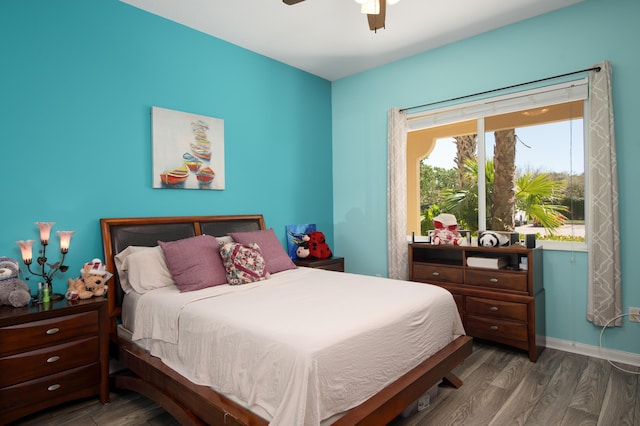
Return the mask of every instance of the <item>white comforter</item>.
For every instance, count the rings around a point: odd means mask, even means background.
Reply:
[[[271,425],[318,425],[324,419],[358,405],[437,351],[464,332],[454,301],[450,293],[436,286],[306,268],[273,274],[268,281],[239,286],[224,285],[189,293],[181,293],[173,286],[142,294],[136,306],[133,338],[174,369],[194,382],[234,396],[252,406],[259,406],[270,415]]]

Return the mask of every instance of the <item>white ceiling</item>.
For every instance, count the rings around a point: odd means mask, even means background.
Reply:
[[[392,6],[387,6],[386,28],[375,33],[369,30],[366,15],[360,14],[360,5],[352,0],[308,0],[289,7],[279,0],[120,0],[134,6],[332,81],[450,43],[576,3],[583,0],[403,0]]]

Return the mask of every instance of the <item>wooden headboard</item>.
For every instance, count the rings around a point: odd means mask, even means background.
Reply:
[[[100,220],[105,263],[108,271],[113,272],[114,276],[108,294],[109,315],[111,326],[111,334],[115,333],[117,320],[120,315],[123,294],[115,266],[114,256],[129,246],[145,246],[150,247],[158,245],[158,241],[172,241],[204,234],[214,236],[223,236],[230,232],[241,232],[265,229],[264,219],[262,215],[230,215],[226,216],[186,216],[164,217],[130,218],[104,218]]]

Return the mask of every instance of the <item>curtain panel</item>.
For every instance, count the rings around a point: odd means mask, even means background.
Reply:
[[[609,323],[616,326],[622,326],[620,255],[620,246],[617,168],[613,110],[611,94],[611,80],[612,70],[610,62],[606,61],[596,65],[602,69],[598,72],[591,70],[589,78],[589,115],[588,146],[590,159],[588,181],[591,197],[589,205],[588,261],[588,292],[587,319],[597,326],[603,326]]]
[[[406,113],[398,108],[393,108],[388,111],[388,203],[387,226],[388,250],[388,276],[395,279],[408,280],[408,250],[406,237],[407,219],[406,174],[407,128]]]

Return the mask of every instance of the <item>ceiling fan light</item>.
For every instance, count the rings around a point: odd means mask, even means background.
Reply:
[[[400,1],[401,0],[387,0],[387,4],[392,5],[394,5]]]
[[[361,4],[367,3],[370,0],[355,0],[356,3]]]
[[[361,9],[361,13],[363,14],[367,14],[376,15],[380,13],[380,5],[379,0],[368,0],[364,3],[362,3]]]

